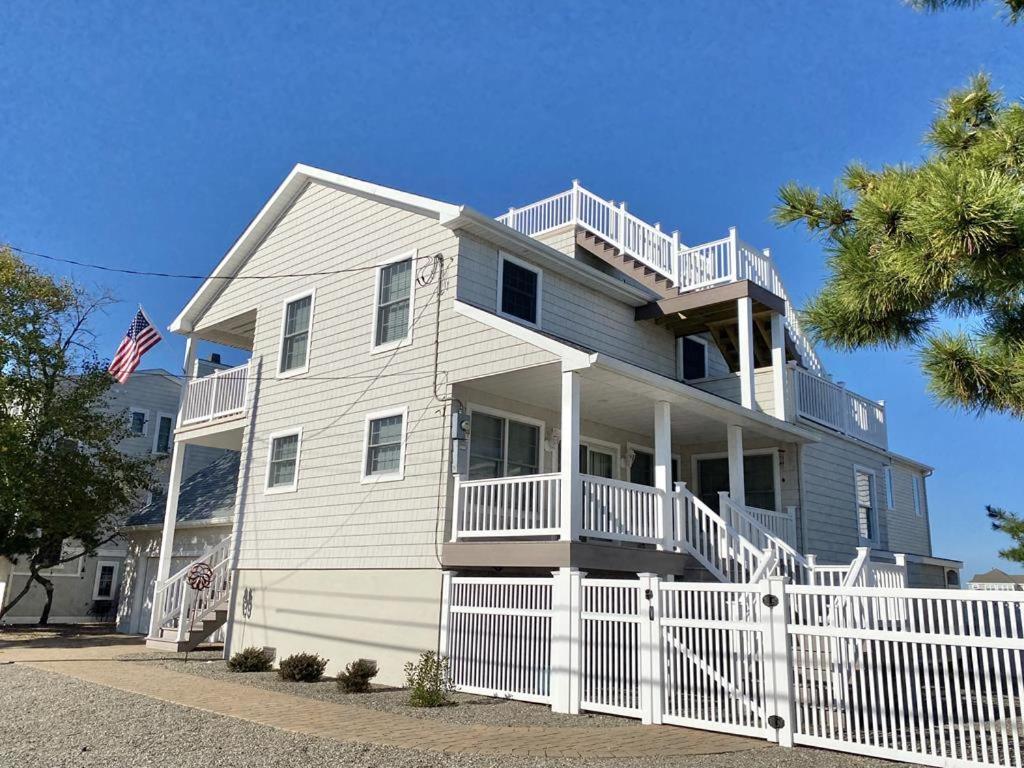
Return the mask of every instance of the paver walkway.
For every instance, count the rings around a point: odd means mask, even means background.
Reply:
[[[630,726],[593,728],[511,727],[451,724],[296,696],[218,680],[204,679],[160,667],[113,660],[113,656],[139,650],[139,643],[112,643],[103,645],[77,644],[73,647],[9,647],[0,649],[0,662],[13,661],[120,690],[276,728],[339,741],[368,743],[428,751],[544,757],[623,758],[630,757],[710,754],[766,748],[764,741],[671,726]]]

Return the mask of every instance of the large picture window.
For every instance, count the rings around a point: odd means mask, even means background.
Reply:
[[[513,418],[476,411],[471,415],[471,422],[468,476],[470,480],[536,474],[540,471],[541,441],[541,429],[539,425],[517,420]]]
[[[313,301],[313,295],[309,294],[286,302],[284,310],[279,369],[279,374],[289,374],[302,372],[308,369],[308,358]]]

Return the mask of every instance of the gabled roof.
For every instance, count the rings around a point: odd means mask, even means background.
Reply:
[[[972,583],[1011,583],[1024,584],[1024,575],[1010,575],[998,568],[994,568],[987,572],[974,576],[971,580]]]
[[[440,224],[451,229],[479,230],[489,236],[501,247],[517,252],[528,251],[561,271],[571,273],[581,281],[637,306],[651,300],[648,292],[635,289],[565,255],[551,247],[466,206],[448,203],[298,163],[289,174],[169,327],[170,332],[190,333],[195,323],[218,296],[227,280],[238,272],[248,258],[288,210],[309,183],[315,182],[437,219]]]
[[[232,451],[199,470],[186,479],[180,488],[177,513],[177,522],[198,522],[230,518],[234,513],[240,458],[240,452]],[[151,502],[130,517],[124,527],[163,525],[166,497],[162,494],[154,495]]]

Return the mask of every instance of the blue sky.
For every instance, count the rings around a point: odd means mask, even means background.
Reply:
[[[797,304],[816,290],[823,277],[821,249],[801,232],[778,230],[768,220],[778,186],[791,178],[826,188],[852,158],[871,164],[917,160],[936,99],[982,69],[1011,97],[1022,97],[1024,28],[1006,28],[994,7],[923,16],[893,0],[621,3],[617,2],[215,3],[5,3],[0,14],[0,239],[27,249],[86,261],[200,273],[210,270],[296,161],[496,213],[566,188],[572,177],[695,243],[717,238],[736,224],[745,240],[771,249]],[[825,350],[823,359],[838,380],[889,405],[891,447],[937,467],[929,486],[936,554],[963,558],[967,574],[996,565],[1001,537],[990,530],[982,509],[989,502],[1024,511],[1019,459],[1024,425],[999,416],[980,419],[934,407],[911,352],[867,352],[845,355]],[[113,352],[138,301],[165,327],[195,288],[189,281],[125,278],[72,269],[63,273],[112,290],[125,301],[97,326],[100,348]],[[174,338],[148,354],[146,364],[178,369],[183,344]]]

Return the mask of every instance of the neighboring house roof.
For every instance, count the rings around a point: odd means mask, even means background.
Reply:
[[[233,515],[240,459],[240,452],[229,452],[190,476],[180,487],[177,515],[177,522],[200,522],[208,520],[229,518]],[[154,496],[152,501],[129,518],[124,527],[162,525],[164,520],[166,497],[162,494]]]
[[[971,583],[1014,583],[1024,585],[1024,575],[1011,575],[997,568],[995,568],[985,573],[976,575],[971,579]]]

